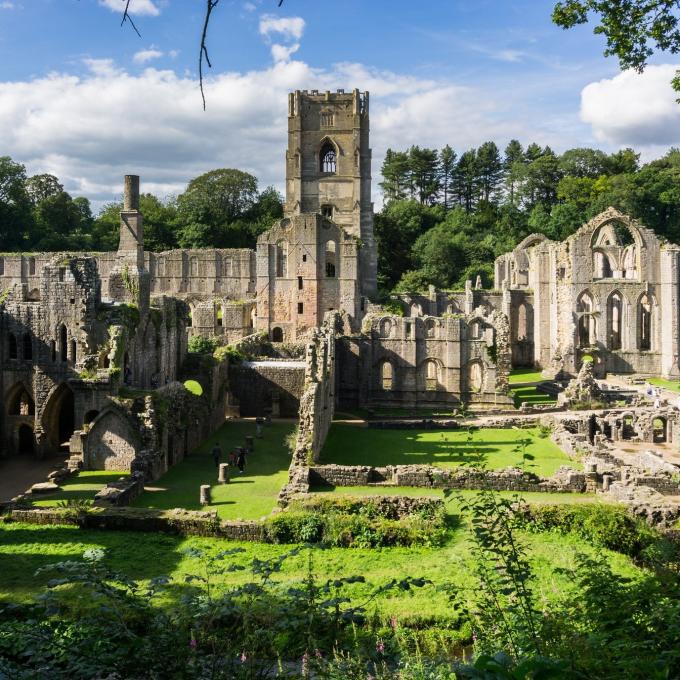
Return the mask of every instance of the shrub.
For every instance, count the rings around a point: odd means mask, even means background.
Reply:
[[[188,342],[188,352],[192,354],[209,355],[213,355],[214,352],[217,346],[217,339],[213,337],[192,336]]]
[[[227,345],[225,346],[221,346],[216,348],[213,353],[213,357],[220,362],[227,360],[231,364],[239,364],[246,359],[244,354],[233,346],[231,345]]]
[[[266,527],[267,536],[272,542],[281,544],[302,543],[321,543],[324,531],[324,519],[317,513],[285,511],[275,515],[266,521]]]

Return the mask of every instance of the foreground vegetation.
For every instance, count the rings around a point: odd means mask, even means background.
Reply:
[[[484,428],[472,430],[472,434],[465,428],[454,430],[397,430],[370,428],[344,423],[334,423],[331,427],[327,440],[321,454],[321,462],[348,465],[370,465],[380,466],[404,464],[428,464],[448,468],[471,464],[482,465],[489,469],[500,469],[510,466],[528,466],[523,456],[525,452],[534,457],[527,469],[541,476],[551,476],[562,464],[578,468],[580,464],[572,460],[543,433],[536,428],[518,429]]]
[[[495,495],[486,492],[452,501],[450,516],[457,518],[444,548],[341,549],[248,544],[166,535],[92,531],[63,526],[41,527],[9,522],[0,527],[0,592],[7,605],[0,609],[0,674],[18,678],[35,678],[38,667],[54,678],[93,678],[105,671],[122,677],[219,678],[265,678],[277,673],[300,678],[313,669],[327,678],[494,678],[530,678],[539,667],[543,678],[618,677],[634,678],[673,677],[678,669],[678,614],[677,549],[615,507],[594,505],[539,507],[518,512]],[[474,649],[476,670],[460,663]],[[501,651],[507,655],[494,660],[486,655]]]

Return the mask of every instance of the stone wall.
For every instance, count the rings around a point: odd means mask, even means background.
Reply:
[[[240,417],[248,417],[270,415],[274,417],[296,417],[300,408],[300,401],[304,391],[306,362],[281,360],[279,361],[247,361],[231,366],[229,370],[229,383],[232,402],[238,405]]]

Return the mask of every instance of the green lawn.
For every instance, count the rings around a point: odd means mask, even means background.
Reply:
[[[165,534],[85,530],[70,526],[44,526],[10,523],[0,525],[0,601],[26,600],[54,577],[54,573],[34,574],[38,568],[59,561],[79,558],[86,549],[103,548],[112,567],[140,580],[166,575],[174,579],[165,600],[169,603],[184,592],[184,576],[197,571],[198,563],[182,552],[191,546],[214,553],[240,546],[246,551],[229,559],[235,564],[247,566],[255,559],[266,560],[288,551],[290,546],[232,542],[206,538],[184,538]],[[314,570],[322,581],[361,574],[367,582],[353,584],[347,592],[355,598],[365,598],[375,586],[407,576],[421,576],[431,579],[437,585],[449,582],[463,589],[474,587],[474,567],[466,530],[462,528],[455,531],[449,544],[442,548],[327,549],[314,551]],[[596,551],[585,542],[571,536],[544,533],[524,535],[537,576],[536,588],[540,598],[552,599],[572,586],[569,576],[557,570],[575,566],[575,556],[578,552],[593,555],[597,552],[607,555],[616,571],[631,576],[641,573],[628,558],[605,550]],[[378,614],[385,618],[394,615],[403,623],[411,623],[429,627],[450,617],[451,610],[446,597],[432,585],[409,593],[388,593],[378,598],[376,603]],[[307,551],[303,550],[300,554],[286,561],[280,573],[274,574],[273,579],[285,586],[300,586],[307,575]],[[212,581],[214,588],[251,581],[252,576],[247,570],[217,574]],[[88,606],[80,601],[73,606]]]
[[[51,494],[42,494],[33,498],[40,500],[31,500],[32,505],[41,507],[57,505],[60,501],[74,499],[93,500],[96,493],[100,490],[109,482],[115,481],[129,474],[124,472],[100,471],[82,471],[75,475],[70,477],[61,484],[58,492]]]
[[[674,381],[668,380],[661,378],[649,378],[648,381],[651,384],[673,392],[680,393],[680,381]]]
[[[473,431],[471,442],[467,430],[388,430],[368,428],[353,424],[333,423],[321,455],[321,462],[349,465],[369,465],[380,466],[404,464],[427,464],[451,468],[466,464],[471,465],[483,464],[490,469],[499,469],[522,464],[522,452],[518,444],[523,439],[528,441],[526,452],[534,456],[534,460],[527,462],[527,469],[543,476],[550,476],[562,465],[581,466],[572,460],[548,438],[540,438],[536,429],[514,429],[484,428]]]
[[[556,399],[553,396],[539,390],[538,390],[536,386],[528,386],[511,388],[511,393],[513,397],[515,406],[516,408],[520,408],[522,403],[526,402],[532,405],[541,404],[552,404],[556,403]]]
[[[542,372],[532,368],[522,367],[524,368],[515,368],[510,371],[509,382],[511,384],[523,383],[540,382],[545,380],[542,375]]]
[[[146,491],[131,504],[136,507],[167,509],[175,508],[202,509],[199,503],[199,487],[203,484],[212,484],[212,504],[206,508],[216,510],[222,519],[258,519],[270,513],[275,506],[278,493],[287,480],[287,472],[290,462],[290,454],[285,443],[285,438],[295,426],[291,423],[274,423],[264,428],[263,439],[255,439],[255,452],[248,457],[248,463],[244,475],[239,474],[237,470],[232,470],[232,481],[228,484],[217,484],[217,472],[210,453],[216,439],[220,442],[224,463],[231,448],[245,444],[245,435],[255,435],[255,423],[251,421],[226,422],[214,435],[180,463],[174,466],[162,477],[148,486]]]

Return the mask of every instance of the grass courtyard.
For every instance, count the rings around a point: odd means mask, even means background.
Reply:
[[[38,507],[44,507],[55,506],[62,501],[75,500],[93,500],[96,493],[109,483],[115,481],[129,474],[123,472],[101,471],[82,471],[64,481],[56,493],[40,495],[30,501],[31,505]]]
[[[675,381],[665,379],[658,377],[654,378],[650,378],[646,381],[653,385],[673,392],[680,393],[680,381],[675,380]]]
[[[170,469],[164,476],[147,486],[145,492],[131,504],[135,507],[166,509],[179,508],[216,510],[221,519],[258,519],[270,513],[275,506],[278,493],[287,480],[287,473],[290,462],[290,455],[284,439],[295,428],[293,423],[273,423],[263,428],[263,439],[255,439],[255,451],[249,456],[244,474],[239,474],[237,470],[231,469],[231,482],[227,484],[217,484],[217,472],[211,454],[215,441],[219,441],[223,455],[222,462],[227,462],[228,452],[236,446],[243,446],[246,435],[255,435],[255,421],[231,421],[226,423],[211,437],[182,461]],[[199,487],[203,484],[211,484],[212,504],[204,507],[199,505]]]
[[[449,468],[465,465],[483,465],[489,469],[500,469],[510,466],[521,466],[523,462],[521,442],[526,440],[526,452],[535,458],[525,463],[528,470],[542,476],[550,476],[562,465],[569,465],[579,469],[579,464],[571,459],[547,437],[541,438],[536,428],[520,429],[483,428],[473,431],[471,436],[466,429],[452,430],[393,430],[369,428],[347,423],[333,423],[321,455],[321,462],[348,465],[368,465],[381,466],[403,464],[426,464]]]

